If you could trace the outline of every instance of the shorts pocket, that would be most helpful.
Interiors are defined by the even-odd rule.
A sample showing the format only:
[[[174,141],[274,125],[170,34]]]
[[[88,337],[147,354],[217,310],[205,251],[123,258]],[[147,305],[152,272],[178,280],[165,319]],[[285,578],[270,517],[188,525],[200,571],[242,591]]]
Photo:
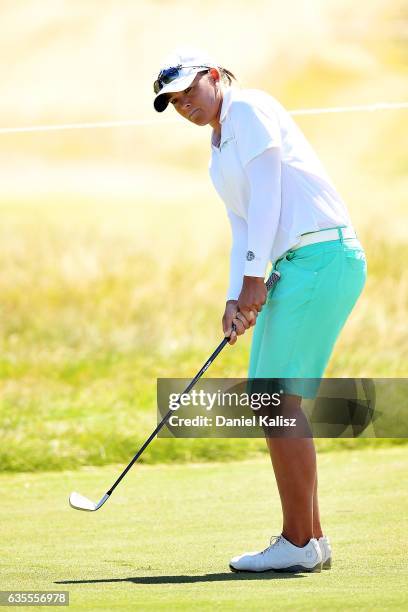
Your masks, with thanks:
[[[337,262],[341,254],[341,250],[336,249],[327,251],[315,250],[309,249],[308,251],[306,247],[288,253],[286,257],[291,264],[300,271],[312,274],[317,274],[330,267],[333,263]]]

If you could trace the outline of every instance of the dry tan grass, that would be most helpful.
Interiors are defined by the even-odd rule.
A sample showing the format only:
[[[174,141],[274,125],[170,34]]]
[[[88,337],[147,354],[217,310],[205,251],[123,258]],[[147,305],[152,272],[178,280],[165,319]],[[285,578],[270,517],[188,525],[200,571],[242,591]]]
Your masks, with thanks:
[[[171,124],[153,112],[151,87],[161,59],[175,44],[190,41],[207,48],[240,77],[243,86],[265,89],[290,108],[408,100],[403,33],[407,18],[401,3],[382,0],[358,3],[347,0],[224,2],[189,3],[185,2],[63,2],[27,0],[24,4],[1,3],[2,51],[0,55],[1,126],[125,119],[155,119],[159,123],[143,127],[0,135],[0,296],[0,375],[2,387],[1,428],[7,442],[0,460],[12,470],[76,465],[75,461],[122,461],[135,446],[130,431],[147,432],[153,421],[154,381],[158,376],[192,376],[219,340],[228,266],[229,232],[225,212],[212,187],[207,172],[210,132],[179,121]],[[335,348],[327,376],[406,376],[408,291],[406,231],[407,222],[406,111],[296,118],[346,201],[368,257],[369,281]],[[243,337],[239,348],[213,364],[211,376],[246,376],[250,336]],[[224,447],[228,457],[243,453],[241,447]],[[83,449],[95,443],[95,455],[85,457]]]

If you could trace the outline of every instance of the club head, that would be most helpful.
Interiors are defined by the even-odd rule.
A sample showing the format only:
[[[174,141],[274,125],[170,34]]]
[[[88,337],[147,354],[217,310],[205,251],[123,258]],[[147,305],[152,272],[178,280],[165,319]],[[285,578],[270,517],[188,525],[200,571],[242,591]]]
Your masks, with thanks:
[[[105,503],[109,496],[108,494],[105,494],[100,501],[96,504],[87,498],[76,492],[72,492],[69,498],[69,503],[72,508],[79,510],[92,512],[97,510]]]

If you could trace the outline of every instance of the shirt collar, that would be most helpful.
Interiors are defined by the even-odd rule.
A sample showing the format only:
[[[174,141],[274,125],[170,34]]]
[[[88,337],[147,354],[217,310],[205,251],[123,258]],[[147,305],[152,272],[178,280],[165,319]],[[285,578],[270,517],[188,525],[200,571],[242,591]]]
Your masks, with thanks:
[[[228,111],[231,104],[234,91],[235,87],[231,86],[224,91],[223,96],[223,100],[221,108],[220,116],[219,120],[221,124],[224,121]]]
[[[228,135],[228,127],[224,122],[227,115],[229,109],[233,100],[234,93],[236,88],[230,85],[223,93],[223,100],[221,106],[219,121],[221,125],[221,138],[220,143],[218,147],[211,143],[212,148],[215,150],[220,151],[224,145],[225,141],[230,139],[232,135]]]

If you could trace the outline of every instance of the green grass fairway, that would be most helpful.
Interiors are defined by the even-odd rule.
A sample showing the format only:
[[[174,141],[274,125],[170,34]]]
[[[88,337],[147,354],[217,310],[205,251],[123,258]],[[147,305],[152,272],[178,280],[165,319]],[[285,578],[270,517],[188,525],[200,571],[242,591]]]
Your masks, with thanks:
[[[408,606],[406,552],[408,548],[407,493],[406,481],[407,461],[405,448],[390,448],[366,451],[334,452],[319,457],[321,502],[325,530],[332,540],[334,551],[334,569],[317,574],[279,574],[243,575],[229,573],[229,557],[244,551],[264,547],[270,535],[281,533],[280,506],[269,460],[211,464],[136,466],[103,509],[95,514],[81,513],[68,508],[68,495],[73,488],[93,499],[99,498],[117,475],[122,466],[83,469],[79,471],[1,475],[1,589],[68,589],[71,600],[70,610],[198,609],[271,610],[401,610]]]

